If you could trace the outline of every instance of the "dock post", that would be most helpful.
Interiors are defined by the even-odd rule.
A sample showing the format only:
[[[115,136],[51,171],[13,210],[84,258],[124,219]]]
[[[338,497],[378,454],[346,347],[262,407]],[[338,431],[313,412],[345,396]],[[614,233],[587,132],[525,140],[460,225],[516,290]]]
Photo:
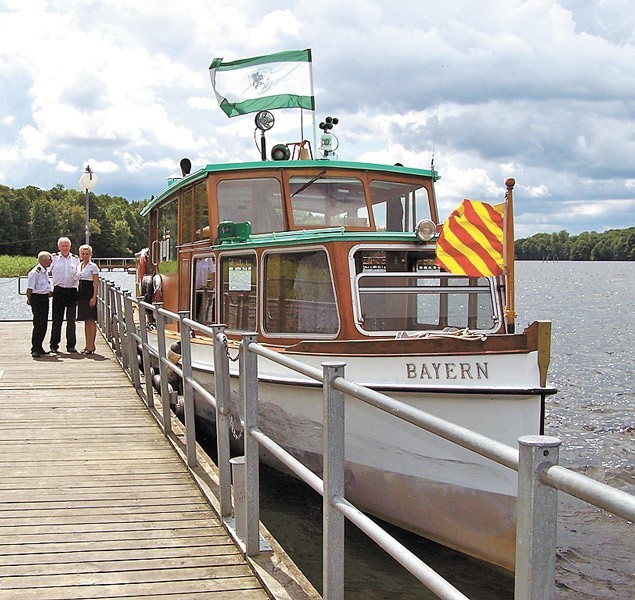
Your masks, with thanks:
[[[214,363],[214,380],[215,388],[214,393],[216,408],[216,428],[220,497],[220,510],[222,518],[229,518],[232,513],[231,490],[231,473],[229,460],[230,456],[229,431],[229,413],[231,401],[230,393],[229,366],[229,359],[227,345],[219,341],[219,337],[224,337],[225,325],[213,325],[212,328],[214,337],[213,341]]]
[[[183,376],[184,410],[186,437],[186,446],[187,466],[192,467],[197,466],[196,447],[195,423],[194,400],[194,391],[191,385],[192,377],[191,354],[191,341],[190,328],[183,320],[189,318],[189,311],[179,311],[182,357]]]
[[[251,430],[258,427],[259,412],[258,401],[258,355],[249,350],[249,345],[257,342],[257,333],[243,335],[241,347],[241,369],[240,376],[243,386],[244,447],[246,479],[245,488],[245,520],[246,524],[245,543],[247,556],[256,556],[260,552],[259,529],[260,512],[259,495],[259,444],[250,434]]]
[[[338,600],[344,598],[344,574],[345,516],[334,506],[333,501],[344,498],[345,474],[345,408],[344,393],[332,387],[333,380],[338,377],[344,377],[345,364],[338,362],[322,363],[324,384],[323,423],[323,479],[324,483],[323,502],[323,596],[325,600]]]
[[[161,331],[162,335],[157,335],[157,346],[159,358],[160,393],[161,397],[164,434],[168,437],[172,430],[171,422],[170,403],[168,385],[168,369],[163,362],[167,356],[165,336],[165,316],[160,312],[163,307],[163,302],[154,302],[157,327],[157,331]]]
[[[515,598],[526,600],[554,600],[555,594],[556,539],[558,493],[556,489],[542,483],[540,476],[545,467],[559,463],[559,449],[561,442],[558,438],[547,436],[524,436],[518,439],[519,449],[515,582]]]

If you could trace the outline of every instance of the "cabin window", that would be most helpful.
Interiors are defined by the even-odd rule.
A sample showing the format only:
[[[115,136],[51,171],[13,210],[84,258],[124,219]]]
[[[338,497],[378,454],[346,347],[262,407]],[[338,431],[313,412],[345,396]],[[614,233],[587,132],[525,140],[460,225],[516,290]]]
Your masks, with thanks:
[[[355,281],[358,311],[357,321],[362,330],[372,333],[438,331],[446,328],[491,331],[498,329],[500,323],[490,280],[486,278],[471,278],[445,274],[434,270],[417,272],[389,272],[381,262],[375,262],[358,274]]]
[[[158,227],[158,259],[161,273],[177,272],[177,258],[176,254],[178,223],[178,200],[175,198],[159,208]]]
[[[192,198],[192,188],[188,188],[183,193],[181,201],[181,207],[180,211],[181,215],[181,233],[179,238],[181,244],[187,244],[193,242],[193,228],[194,214]]]
[[[370,222],[363,183],[358,179],[352,178],[330,177],[320,174],[314,177],[296,176],[291,177],[289,181],[293,219],[295,226],[329,227],[340,226],[366,228],[370,227]]]
[[[265,282],[264,304],[265,308],[264,323],[265,331],[272,334],[336,334],[339,328],[339,322],[330,267],[326,252],[321,249],[266,254],[264,263],[265,275]]]
[[[210,325],[215,323],[214,313],[215,307],[215,260],[213,256],[205,256],[203,257],[195,257],[193,261],[192,271],[194,284],[193,289],[192,313],[193,319],[206,325]]]
[[[259,178],[257,179],[242,179],[222,180],[217,187],[217,193],[219,216],[220,221],[229,220],[235,222],[250,221],[252,228],[252,233],[264,233],[284,230],[283,221],[282,199],[280,182],[274,178]]]
[[[221,256],[220,261],[221,291],[221,302],[220,321],[226,325],[229,330],[256,331],[256,285],[257,279],[256,256],[252,254],[236,254]]]
[[[370,190],[373,214],[377,230],[384,231],[412,231],[419,220],[431,218],[428,193],[427,188],[412,184],[375,180],[370,182]]]
[[[206,182],[204,181],[194,186],[193,197],[194,221],[194,241],[209,239],[209,217]]]

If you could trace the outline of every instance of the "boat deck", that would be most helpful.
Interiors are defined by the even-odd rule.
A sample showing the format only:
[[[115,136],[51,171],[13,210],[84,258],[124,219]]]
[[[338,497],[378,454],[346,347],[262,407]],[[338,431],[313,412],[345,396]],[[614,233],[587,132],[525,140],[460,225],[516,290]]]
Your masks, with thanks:
[[[29,354],[31,327],[29,322],[0,322],[0,491],[0,598],[23,599],[138,597],[167,598],[266,598],[270,596],[222,525],[212,507],[126,377],[105,341],[98,335],[96,355],[60,354],[33,359]],[[273,597],[313,597],[299,592],[293,578],[286,576],[295,589],[277,589]]]

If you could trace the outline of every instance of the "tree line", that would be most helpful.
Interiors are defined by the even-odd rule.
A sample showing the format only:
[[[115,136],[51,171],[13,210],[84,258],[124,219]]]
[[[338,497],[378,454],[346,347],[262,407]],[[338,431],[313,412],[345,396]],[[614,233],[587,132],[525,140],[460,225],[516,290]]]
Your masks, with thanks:
[[[11,255],[34,256],[41,250],[57,251],[56,240],[63,235],[71,238],[75,252],[85,238],[85,194],[77,190],[67,189],[58,184],[48,191],[32,186],[16,189],[0,185],[0,254]],[[586,232],[573,236],[564,231],[556,233],[540,233],[515,241],[516,259],[523,260],[629,261],[635,260],[635,227],[625,229],[611,230],[602,233]],[[128,257],[147,245],[147,230],[146,219],[139,214],[148,201],[131,202],[121,197],[113,197],[104,194],[96,195],[89,195],[90,241],[95,257]]]
[[[565,231],[561,231],[557,233],[539,233],[527,238],[515,240],[515,250],[516,258],[520,260],[561,260],[584,261],[635,261],[635,227],[623,229],[613,229],[600,233],[594,231],[572,236]]]
[[[11,255],[34,256],[41,250],[57,251],[57,239],[61,236],[68,236],[72,241],[74,253],[85,240],[85,194],[80,191],[65,188],[59,184],[49,190],[43,190],[33,186],[15,189],[0,185],[0,255]],[[146,219],[139,213],[147,201],[131,202],[121,197],[113,197],[104,194],[96,195],[90,193],[89,198],[89,224],[90,242],[95,257],[128,257],[147,245],[147,230]]]

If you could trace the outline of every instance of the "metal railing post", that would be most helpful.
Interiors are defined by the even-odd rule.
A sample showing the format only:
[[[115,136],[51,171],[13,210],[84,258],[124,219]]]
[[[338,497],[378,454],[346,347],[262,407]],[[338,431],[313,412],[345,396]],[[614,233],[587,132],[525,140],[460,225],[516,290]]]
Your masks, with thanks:
[[[129,305],[126,299],[130,297],[130,292],[126,290],[122,290],[121,295],[121,314],[120,327],[122,347],[122,365],[125,371],[126,371],[130,374],[131,359],[129,339],[128,338],[128,315]]]
[[[516,554],[515,579],[515,598],[526,600],[553,600],[555,594],[556,539],[558,491],[540,481],[540,473],[547,466],[558,464],[561,441],[557,438],[546,436],[524,436],[518,439],[519,448]]]
[[[167,356],[165,336],[165,316],[159,311],[164,307],[162,302],[154,302],[157,328],[157,332],[161,331],[162,335],[157,335],[157,347],[159,359],[160,390],[162,405],[163,424],[164,428],[164,433],[167,437],[172,430],[171,422],[170,403],[168,383],[169,368],[164,365],[163,361]]]
[[[190,328],[183,320],[189,318],[189,311],[179,311],[182,358],[183,382],[184,406],[184,417],[186,433],[186,446],[187,466],[192,467],[197,466],[194,401],[194,391],[191,385],[192,375],[191,352],[191,339]]]
[[[104,330],[108,343],[111,344],[112,342],[112,301],[111,294],[113,286],[112,282],[107,282],[104,298],[104,316],[105,320],[104,325]]]
[[[142,357],[146,397],[145,399],[147,406],[152,407],[154,403],[152,381],[152,376],[150,360],[150,354],[148,348],[147,308],[140,306],[139,317],[141,343],[142,347]],[[161,335],[164,333],[157,328],[157,335]]]
[[[244,426],[243,426],[246,479],[245,490],[245,514],[246,532],[245,539],[246,553],[249,557],[258,555],[260,550],[259,533],[259,522],[260,518],[259,505],[259,444],[250,434],[251,430],[258,427],[259,412],[258,401],[258,355],[249,350],[249,344],[258,342],[256,333],[243,335],[241,350],[241,369],[240,376],[242,381]]]
[[[221,517],[226,518],[230,517],[232,513],[231,490],[231,466],[229,462],[230,455],[229,436],[229,411],[231,402],[230,391],[229,360],[226,346],[218,340],[219,335],[224,335],[225,325],[213,325],[212,329],[214,336],[214,374],[216,409],[216,429],[220,495],[220,505]]]
[[[128,363],[129,374],[136,391],[140,388],[140,384],[139,365],[137,355],[137,346],[135,337],[134,308],[134,304],[130,292],[125,292],[124,301],[125,319]]]
[[[344,422],[345,405],[343,392],[337,390],[331,385],[336,377],[344,377],[345,363],[333,362],[322,363],[324,387],[323,420],[323,479],[324,483],[323,506],[323,594],[324,600],[340,600],[344,598],[344,544],[345,518],[334,504],[335,500],[344,498],[345,428]]]
[[[113,290],[115,306],[115,327],[116,331],[114,335],[114,346],[115,354],[118,360],[122,362],[122,354],[121,343],[122,339],[121,334],[121,328],[120,324],[122,312],[121,295],[121,288],[117,285]]]
[[[98,323],[99,327],[103,330],[104,318],[103,319],[104,309],[104,301],[103,303],[104,295],[104,288],[105,284],[104,280],[100,275],[98,282],[98,298],[97,303]]]

